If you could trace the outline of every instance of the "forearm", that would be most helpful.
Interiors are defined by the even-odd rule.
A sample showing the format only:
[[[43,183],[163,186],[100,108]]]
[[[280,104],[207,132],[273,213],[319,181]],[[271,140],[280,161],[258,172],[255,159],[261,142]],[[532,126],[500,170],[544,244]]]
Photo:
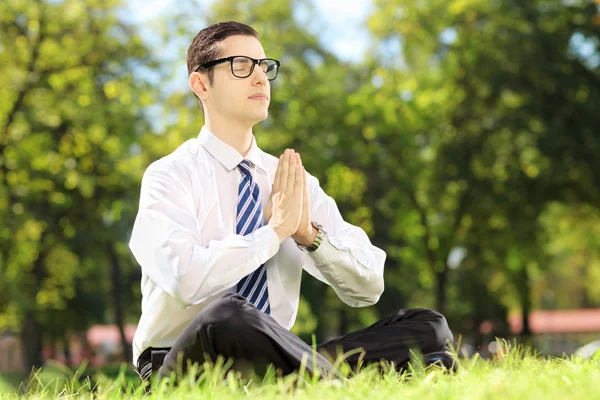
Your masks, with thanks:
[[[323,191],[315,178],[311,176],[312,186],[311,205],[312,203],[311,219],[322,225],[326,234],[317,250],[308,255],[304,267],[312,275],[332,286],[342,301],[353,307],[361,307],[376,303],[384,289],[383,273],[386,256],[385,252],[372,245],[364,230],[345,221],[342,217],[334,200]]]
[[[164,291],[169,294],[183,307],[198,303],[233,286],[242,278],[255,270],[275,254],[279,248],[279,239],[271,227],[263,227],[248,236],[230,235],[218,241],[211,241],[203,247],[193,235],[181,230],[171,230],[159,235],[161,222],[160,217],[156,216],[143,215],[136,222],[130,243],[130,248],[146,274]]]
[[[317,250],[309,254],[315,266],[344,302],[349,305],[355,307],[367,306],[376,303],[384,290],[383,269],[386,255],[383,251],[372,245],[368,240],[362,242],[350,237],[330,237],[326,236]]]

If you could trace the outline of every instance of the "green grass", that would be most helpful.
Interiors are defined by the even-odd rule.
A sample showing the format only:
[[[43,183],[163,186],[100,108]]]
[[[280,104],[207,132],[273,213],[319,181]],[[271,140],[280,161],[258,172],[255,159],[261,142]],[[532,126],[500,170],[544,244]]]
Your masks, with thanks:
[[[399,374],[391,369],[379,372],[373,368],[366,368],[344,381],[320,380],[312,379],[301,374],[277,379],[270,374],[261,381],[243,379],[238,375],[230,374],[224,376],[222,363],[210,368],[205,368],[199,378],[195,379],[190,375],[176,386],[167,381],[153,382],[153,391],[147,398],[169,398],[236,399],[242,398],[275,399],[291,398],[316,400],[357,399],[389,399],[393,398],[414,399],[541,399],[553,398],[579,400],[597,397],[600,378],[600,352],[588,360],[573,358],[550,358],[539,356],[524,348],[505,345],[506,355],[500,359],[490,361],[476,358],[459,360],[459,373],[451,375],[436,367],[425,368],[416,360],[410,373]],[[88,381],[80,382],[77,374],[69,376],[69,372],[55,367],[42,370],[30,383],[28,391],[16,392],[14,386],[7,392],[0,375],[0,399],[13,399],[25,397],[30,399],[79,398],[99,399],[141,398],[146,395],[136,379],[124,369],[113,379],[99,372],[92,377],[95,384]]]

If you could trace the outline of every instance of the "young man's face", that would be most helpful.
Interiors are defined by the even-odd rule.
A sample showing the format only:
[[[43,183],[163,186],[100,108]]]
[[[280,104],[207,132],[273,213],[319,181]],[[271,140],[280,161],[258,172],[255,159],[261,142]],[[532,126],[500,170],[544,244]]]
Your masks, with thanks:
[[[251,126],[267,118],[270,101],[270,83],[262,69],[256,64],[251,75],[245,78],[241,78],[234,76],[230,62],[226,62],[212,67],[214,72],[213,86],[207,86],[207,92],[204,101],[206,110],[209,114],[214,113],[237,122]],[[232,56],[245,56],[257,59],[261,59],[266,57],[264,50],[258,39],[251,36],[241,35],[235,35],[227,38],[221,42],[221,50],[216,59],[224,58]]]

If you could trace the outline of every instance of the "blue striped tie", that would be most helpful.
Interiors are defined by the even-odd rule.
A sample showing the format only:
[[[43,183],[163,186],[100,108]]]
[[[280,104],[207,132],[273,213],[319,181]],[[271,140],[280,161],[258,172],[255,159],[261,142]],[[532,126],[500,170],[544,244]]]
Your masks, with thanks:
[[[243,236],[248,235],[263,226],[263,214],[259,188],[252,176],[250,170],[250,162],[244,159],[238,166],[243,176],[239,186],[237,206],[237,210],[236,233]],[[263,263],[260,267],[239,281],[237,285],[237,292],[253,304],[258,309],[270,315],[270,307],[266,271],[265,265]]]

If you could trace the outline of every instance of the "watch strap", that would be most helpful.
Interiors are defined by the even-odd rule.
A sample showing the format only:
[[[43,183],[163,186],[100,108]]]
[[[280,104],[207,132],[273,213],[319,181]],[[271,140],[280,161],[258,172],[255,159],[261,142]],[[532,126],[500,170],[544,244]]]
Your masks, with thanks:
[[[297,243],[298,248],[299,248],[305,252],[310,253],[311,253],[317,250],[320,246],[325,237],[326,233],[324,230],[322,225],[312,220],[311,225],[318,231],[315,239],[312,244],[308,246],[304,246]]]

